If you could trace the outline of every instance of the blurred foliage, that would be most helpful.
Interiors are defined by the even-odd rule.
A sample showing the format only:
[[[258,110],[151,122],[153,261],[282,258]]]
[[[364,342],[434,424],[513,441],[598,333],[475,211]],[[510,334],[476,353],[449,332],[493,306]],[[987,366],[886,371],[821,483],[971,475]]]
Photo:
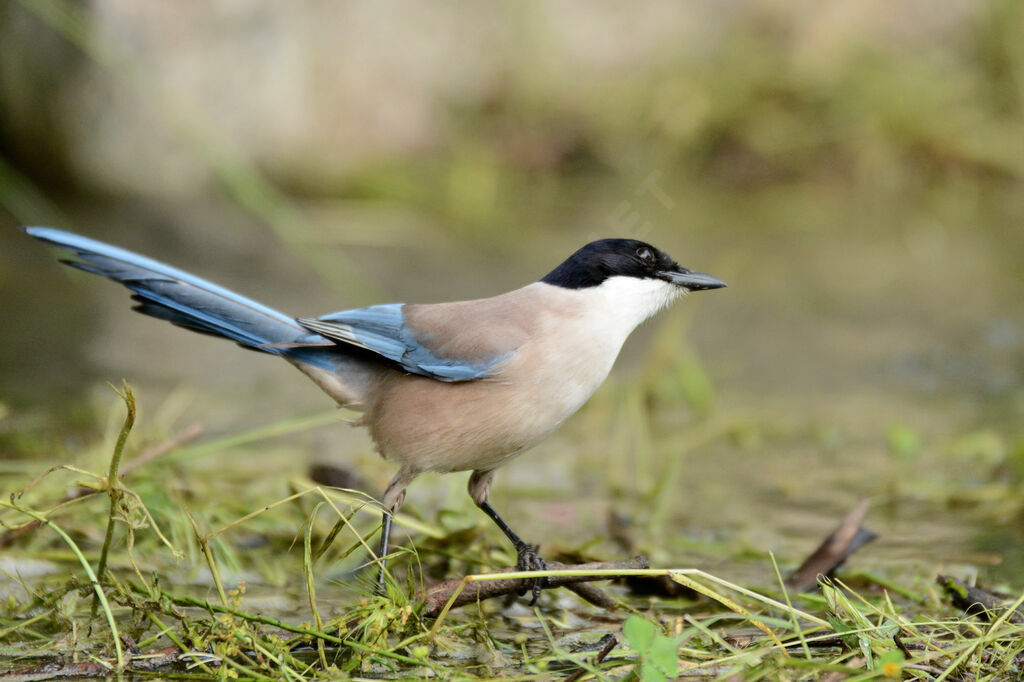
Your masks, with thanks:
[[[783,16],[762,8],[737,14],[714,45],[697,50],[670,50],[639,67],[568,82],[562,65],[544,70],[545,51],[538,54],[539,69],[518,65],[475,97],[450,100],[437,144],[398,155],[382,155],[350,169],[276,164],[273,158],[255,162],[224,139],[216,121],[202,119],[188,103],[188,93],[168,92],[132,57],[129,46],[103,43],[83,9],[57,0],[24,0],[22,6],[59,32],[156,112],[158,118],[211,166],[234,200],[272,226],[284,244],[301,247],[308,226],[292,204],[312,198],[396,202],[422,215],[435,215],[437,225],[479,245],[508,247],[553,226],[575,226],[599,218],[587,229],[637,231],[658,207],[657,196],[642,189],[654,173],[674,203],[686,206],[688,228],[813,230],[846,229],[912,230],[921,220],[936,220],[960,228],[987,228],[1021,246],[1018,218],[1024,211],[1020,188],[1024,173],[1024,55],[1019,38],[1024,10],[1015,0],[992,0],[974,12],[955,42],[936,41],[917,51],[863,35],[839,53],[799,54]],[[635,190],[634,205],[642,214],[633,222],[609,219],[619,202]],[[34,167],[17,140],[0,138],[3,148],[27,169]],[[26,220],[20,189],[3,202]],[[85,188],[92,182],[87,175],[75,180]],[[581,204],[600,204],[580,215]]]
[[[911,230],[923,220],[936,220],[958,228],[995,230],[1016,245],[1023,244],[1018,220],[1024,211],[1024,55],[1016,28],[1024,23],[1021,3],[1002,1],[989,4],[964,40],[912,53],[869,43],[824,66],[795,60],[785,31],[745,18],[709,55],[681,56],[638,73],[568,84],[522,72],[495,86],[488,96],[454,110],[446,143],[417,162],[405,158],[355,174],[335,187],[319,188],[343,197],[409,201],[463,237],[490,244],[497,240],[518,240],[525,229],[576,221],[566,213],[614,186],[639,188],[655,172],[673,200],[686,206],[688,227],[802,230]],[[657,205],[653,196],[635,202]]]

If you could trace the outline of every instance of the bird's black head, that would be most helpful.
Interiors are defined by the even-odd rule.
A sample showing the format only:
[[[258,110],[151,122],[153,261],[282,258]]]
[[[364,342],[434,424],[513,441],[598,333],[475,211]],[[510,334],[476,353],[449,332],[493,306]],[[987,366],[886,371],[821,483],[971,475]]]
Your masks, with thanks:
[[[548,284],[571,289],[580,289],[598,286],[615,275],[643,279],[659,279],[691,290],[712,289],[726,286],[725,282],[705,274],[693,272],[678,265],[670,256],[648,243],[631,239],[604,239],[589,243],[581,248],[541,280]]]

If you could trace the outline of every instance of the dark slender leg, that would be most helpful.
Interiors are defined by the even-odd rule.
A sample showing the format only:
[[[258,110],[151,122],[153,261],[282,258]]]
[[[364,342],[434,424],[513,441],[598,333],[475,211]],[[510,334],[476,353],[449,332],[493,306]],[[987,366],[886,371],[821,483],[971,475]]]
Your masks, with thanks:
[[[393,516],[390,511],[384,511],[382,518],[382,525],[380,545],[378,554],[378,558],[380,563],[376,590],[378,595],[385,595],[385,565],[384,558],[388,553],[388,547]]]
[[[486,500],[477,503],[479,508],[490,517],[512,543],[517,553],[517,569],[524,571],[547,570],[547,564],[536,552],[535,548],[521,539]],[[548,583],[547,577],[533,580],[531,607],[536,603],[542,590]]]
[[[490,517],[512,543],[518,551],[521,546],[528,546],[502,518],[488,501],[483,501],[477,506]]]
[[[378,559],[380,563],[376,590],[378,595],[385,595],[385,563],[384,559],[388,553],[393,517],[400,507],[405,497],[407,485],[415,478],[418,472],[402,469],[392,479],[385,490],[382,500],[383,509],[380,545]]]

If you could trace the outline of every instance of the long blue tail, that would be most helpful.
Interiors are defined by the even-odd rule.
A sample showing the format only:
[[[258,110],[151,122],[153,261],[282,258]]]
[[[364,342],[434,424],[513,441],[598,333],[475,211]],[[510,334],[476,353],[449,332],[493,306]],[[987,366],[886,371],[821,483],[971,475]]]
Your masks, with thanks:
[[[285,349],[271,345],[293,343],[300,339],[309,340],[311,335],[291,317],[188,273],[129,251],[65,231],[44,227],[29,227],[24,230],[33,237],[66,250],[77,256],[77,260],[61,260],[68,265],[118,281],[134,293],[133,297],[138,303],[135,309],[142,313],[195,331],[228,338],[245,347],[277,355],[285,354]]]

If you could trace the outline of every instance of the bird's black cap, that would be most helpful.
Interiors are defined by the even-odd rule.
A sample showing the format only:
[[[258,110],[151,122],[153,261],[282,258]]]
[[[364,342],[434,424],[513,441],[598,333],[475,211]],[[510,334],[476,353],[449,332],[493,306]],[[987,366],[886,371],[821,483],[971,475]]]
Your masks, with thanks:
[[[618,276],[633,277],[641,279],[661,279],[691,290],[720,288],[726,286],[725,282],[711,276],[693,272],[680,266],[668,254],[645,242],[632,239],[603,239],[586,244],[542,279],[545,283],[569,289],[580,289],[598,286],[611,277]]]

